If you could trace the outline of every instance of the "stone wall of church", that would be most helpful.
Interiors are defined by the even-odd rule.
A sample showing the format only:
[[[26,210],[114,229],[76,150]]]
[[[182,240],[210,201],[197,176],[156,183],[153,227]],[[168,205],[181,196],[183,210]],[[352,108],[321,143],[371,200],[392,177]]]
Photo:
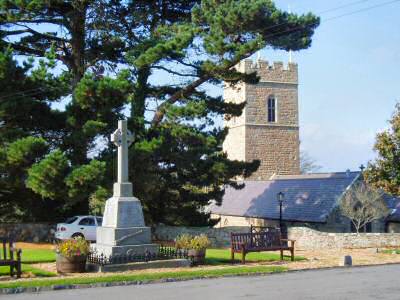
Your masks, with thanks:
[[[400,231],[400,223],[394,222],[389,222],[387,225],[387,232],[390,233],[399,233]]]
[[[233,117],[229,119],[224,119],[224,126],[229,128],[229,132],[224,141],[223,146],[223,150],[228,154],[228,158],[232,160],[236,160],[245,161],[245,125],[244,127],[245,113],[243,109],[241,116]],[[225,102],[227,102],[239,104],[245,101],[245,85],[241,83],[234,86],[228,85],[230,84],[225,84],[223,97]]]
[[[255,226],[276,227],[279,226],[279,222],[277,221],[258,218],[241,217],[235,216],[231,216],[212,214],[211,217],[213,219],[220,219],[219,223],[215,224],[215,228],[232,227],[248,227],[252,225]]]
[[[243,83],[239,83],[233,86],[225,83],[223,94],[223,98],[225,102],[239,104],[244,102],[246,97],[246,85]],[[227,119],[224,120],[224,125],[227,127],[235,127],[240,125],[244,125],[245,121],[245,110],[244,108],[241,115]]]
[[[259,169],[248,178],[248,180],[268,180],[274,173],[281,175],[300,174],[299,151],[299,133],[298,128],[289,128],[281,126],[272,126],[267,129],[263,127],[255,125],[254,126],[248,125],[246,128],[246,160],[251,161],[259,158],[261,163]]]
[[[289,126],[298,127],[298,104],[297,85],[291,84],[265,82],[261,82],[256,85],[248,85],[246,89],[246,124],[252,124],[274,126],[284,125]],[[267,123],[267,100],[269,96],[274,96],[277,102],[277,123]]]
[[[292,222],[284,222],[288,228],[294,227],[297,228],[305,228],[327,233],[351,233],[351,221],[347,218],[341,215],[337,209],[334,209],[327,219],[327,221],[323,223]],[[230,226],[245,226],[249,227],[250,225],[259,226],[265,226],[278,227],[280,223],[276,220],[271,220],[259,218],[251,218],[247,217],[231,216],[212,214],[210,218],[216,219],[220,219],[219,223],[215,225],[216,228],[220,228]],[[385,224],[384,220],[377,220],[372,223],[371,230],[372,233],[385,233]],[[389,233],[400,233],[400,223],[389,223],[387,227]]]
[[[246,161],[245,160],[245,140],[246,136],[245,131],[245,126],[241,126],[233,127],[229,128],[229,132],[224,141],[223,146],[223,150],[228,154],[228,158],[232,160]]]

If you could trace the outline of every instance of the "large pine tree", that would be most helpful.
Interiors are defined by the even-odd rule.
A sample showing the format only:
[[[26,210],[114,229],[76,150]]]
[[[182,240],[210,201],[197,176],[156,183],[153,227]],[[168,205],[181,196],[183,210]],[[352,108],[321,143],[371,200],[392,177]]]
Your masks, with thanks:
[[[227,117],[240,115],[244,105],[229,104],[207,92],[207,86],[220,85],[223,81],[234,84],[240,81],[257,82],[256,74],[240,74],[232,66],[264,47],[288,50],[300,50],[310,46],[313,33],[319,22],[318,18],[311,14],[299,16],[279,10],[271,0],[191,1],[122,1],[0,0],[0,47],[4,55],[13,51],[20,61],[29,56],[42,61],[40,65],[30,66],[28,70],[14,63],[9,66],[0,61],[1,67],[10,72],[9,78],[21,76],[33,81],[36,75],[44,86],[35,93],[30,87],[16,86],[0,91],[2,128],[0,135],[1,155],[8,157],[19,154],[24,167],[4,167],[3,179],[12,182],[12,186],[0,191],[1,203],[20,202],[14,211],[15,217],[26,204],[23,200],[29,197],[30,206],[40,205],[58,214],[47,214],[49,218],[75,213],[86,213],[89,207],[96,208],[110,194],[114,171],[113,148],[109,141],[109,135],[116,126],[116,121],[128,112],[130,129],[135,133],[135,141],[131,149],[130,169],[135,195],[142,200],[147,221],[189,225],[206,224],[209,216],[201,210],[212,199],[220,203],[226,184],[239,187],[233,179],[237,176],[246,176],[257,168],[258,162],[247,163],[228,160],[221,146],[227,131],[214,125],[216,117],[223,114]],[[31,107],[33,114],[27,115],[25,105],[14,117],[7,107],[15,105],[19,96],[42,105],[45,112],[41,113],[40,107]],[[16,168],[22,169],[19,181],[9,173]],[[61,110],[56,110],[53,102],[58,100],[67,105]],[[11,132],[24,124],[30,124],[18,134]],[[28,196],[15,195],[19,186]],[[29,218],[44,218],[39,214],[30,212]],[[21,92],[17,97],[11,97],[14,91]]]

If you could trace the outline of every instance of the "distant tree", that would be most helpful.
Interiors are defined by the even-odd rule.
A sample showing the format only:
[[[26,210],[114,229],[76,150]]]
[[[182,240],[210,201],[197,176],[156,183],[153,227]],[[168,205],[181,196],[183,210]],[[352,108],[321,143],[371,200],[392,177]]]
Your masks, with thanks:
[[[303,151],[301,151],[300,154],[300,170],[302,174],[313,173],[320,171],[322,167],[316,163],[316,160],[310,156],[307,152]]]
[[[361,228],[375,220],[378,220],[385,217],[389,214],[389,210],[383,198],[383,193],[369,186],[363,182],[358,182],[348,191],[346,193],[340,203],[340,209],[343,215],[349,218],[353,224],[358,234]]]
[[[395,106],[395,111],[390,121],[390,128],[378,134],[377,133],[374,149],[377,154],[377,158],[369,163],[367,168],[364,173],[365,179],[376,188],[382,189],[387,193],[397,196],[400,196],[400,103]]]
[[[108,198],[112,195],[109,190],[105,189],[106,188],[99,187],[96,191],[96,192],[91,195],[89,199],[89,213],[95,215],[101,215],[104,213],[105,203]]]

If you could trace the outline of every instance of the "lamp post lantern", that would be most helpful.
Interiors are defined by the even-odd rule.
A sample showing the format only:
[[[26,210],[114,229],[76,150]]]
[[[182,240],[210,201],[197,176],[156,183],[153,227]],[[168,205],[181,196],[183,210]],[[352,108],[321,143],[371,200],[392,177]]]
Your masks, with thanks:
[[[284,194],[283,192],[279,192],[277,195],[277,199],[279,203],[279,225],[281,231],[282,229],[282,207],[284,199]]]

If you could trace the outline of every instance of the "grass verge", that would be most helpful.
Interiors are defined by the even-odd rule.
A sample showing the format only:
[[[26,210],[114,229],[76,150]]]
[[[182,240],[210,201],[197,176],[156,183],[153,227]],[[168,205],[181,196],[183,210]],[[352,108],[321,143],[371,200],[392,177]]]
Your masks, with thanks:
[[[206,264],[214,265],[229,264],[231,263],[230,256],[231,256],[230,249],[206,249]],[[258,252],[254,253],[250,253],[246,255],[246,262],[260,262],[265,261],[269,262],[276,261],[280,261],[280,254],[268,252]],[[300,256],[295,256],[295,261],[305,260],[305,258]],[[235,258],[238,262],[241,257],[241,254],[236,253]],[[284,256],[284,261],[290,261],[290,256]]]
[[[216,278],[231,275],[240,275],[263,274],[278,273],[286,271],[287,268],[279,266],[257,266],[253,267],[250,266],[246,267],[229,267],[218,269],[211,269],[194,270],[175,272],[145,273],[147,274],[124,274],[96,277],[86,277],[78,278],[80,277],[56,279],[47,279],[23,281],[4,282],[0,283],[0,288],[18,288],[54,286],[63,285],[89,284],[118,282],[131,281],[137,281],[146,282],[164,279],[190,279],[202,277],[206,278],[209,277]]]

